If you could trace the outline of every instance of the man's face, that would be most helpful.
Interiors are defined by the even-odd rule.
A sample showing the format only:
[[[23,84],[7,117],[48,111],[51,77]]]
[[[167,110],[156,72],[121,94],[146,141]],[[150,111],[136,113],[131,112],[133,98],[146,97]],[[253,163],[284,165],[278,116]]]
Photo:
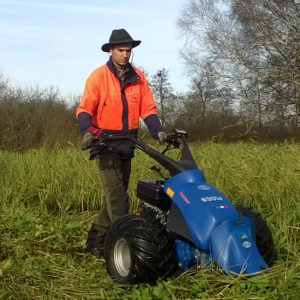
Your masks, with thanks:
[[[131,54],[132,45],[131,44],[128,44],[124,45],[116,45],[112,48],[110,50],[111,56],[114,63],[115,64],[118,66],[122,67],[126,65],[129,61]]]

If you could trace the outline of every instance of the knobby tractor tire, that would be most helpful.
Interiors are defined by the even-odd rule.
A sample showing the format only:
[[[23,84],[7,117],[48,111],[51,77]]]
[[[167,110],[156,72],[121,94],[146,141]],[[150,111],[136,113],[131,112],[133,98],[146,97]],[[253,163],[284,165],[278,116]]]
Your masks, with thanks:
[[[256,233],[256,244],[260,253],[264,259],[266,263],[270,266],[273,264],[275,255],[274,254],[274,242],[272,236],[272,234],[266,222],[259,213],[252,209],[251,207],[237,206],[236,209],[240,217],[251,217],[255,225]]]
[[[173,274],[175,267],[175,263],[173,257],[173,243],[168,233],[165,228],[158,219],[151,215],[137,215],[129,214],[115,221],[110,228],[106,236],[104,254],[106,262],[106,267],[108,272],[114,280],[120,283],[147,283],[154,284],[159,277],[163,279]]]

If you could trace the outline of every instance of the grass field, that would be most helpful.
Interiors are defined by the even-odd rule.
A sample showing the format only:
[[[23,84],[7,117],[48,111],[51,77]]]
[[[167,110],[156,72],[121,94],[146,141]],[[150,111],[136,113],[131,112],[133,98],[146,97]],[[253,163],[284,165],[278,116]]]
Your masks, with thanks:
[[[233,203],[253,207],[266,219],[273,234],[277,256],[276,261],[270,272],[266,272],[246,280],[243,276],[233,277],[224,274],[219,270],[190,270],[173,279],[158,282],[156,286],[142,285],[120,285],[113,282],[106,272],[104,260],[99,260],[84,252],[84,248],[87,232],[103,198],[103,194],[96,164],[88,159],[88,153],[74,148],[51,150],[32,150],[22,154],[18,153],[0,152],[0,299],[117,299],[214,299],[299,299],[300,291],[300,159],[300,145],[286,143],[269,145],[247,144],[233,144],[225,145],[210,143],[192,145],[192,151],[199,167],[204,171],[207,181],[222,191]],[[152,179],[157,177],[149,168],[155,162],[137,150],[133,163],[132,175],[129,190],[131,200],[130,205],[131,211],[137,211],[139,204],[135,194],[135,187],[139,179]]]

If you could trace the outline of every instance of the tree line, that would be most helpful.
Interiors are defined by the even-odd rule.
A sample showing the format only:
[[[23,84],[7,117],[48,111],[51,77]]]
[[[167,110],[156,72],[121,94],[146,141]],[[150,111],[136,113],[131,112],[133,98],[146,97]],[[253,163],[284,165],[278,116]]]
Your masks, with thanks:
[[[58,89],[53,87],[42,89],[38,87],[34,88],[25,88],[15,87],[11,85],[9,80],[2,74],[0,74],[0,149],[4,150],[23,151],[32,148],[38,148],[43,147],[52,148],[58,146],[65,146],[79,143],[81,136],[74,113],[76,107],[68,105],[66,100],[60,94]]]
[[[147,77],[155,99],[161,121],[167,131],[174,127],[186,130],[189,134],[189,139],[196,141],[208,140],[229,142],[234,141],[281,141],[287,139],[300,141],[300,2],[291,0],[217,0],[189,0],[183,8],[177,22],[177,27],[186,43],[180,54],[183,59],[189,80],[189,90],[185,93],[179,93],[171,86],[167,69],[161,68],[153,75]],[[56,88],[50,87],[46,89],[13,87],[4,75],[0,73],[0,148],[8,150],[22,150],[30,148],[62,146],[80,143],[81,137],[75,116],[75,108],[79,101],[71,104],[64,99]]]
[[[239,0],[190,0],[183,9],[177,23],[179,29],[187,45],[180,51],[191,81],[191,92],[185,101],[189,106],[183,112],[196,119],[196,127],[206,135],[211,136],[211,127],[210,120],[214,120],[219,124],[218,135],[224,139],[255,138],[265,140],[281,140],[287,138],[294,138],[299,140],[300,116],[300,2],[292,0],[251,0],[247,1]],[[198,116],[194,116],[187,111],[198,109]]]

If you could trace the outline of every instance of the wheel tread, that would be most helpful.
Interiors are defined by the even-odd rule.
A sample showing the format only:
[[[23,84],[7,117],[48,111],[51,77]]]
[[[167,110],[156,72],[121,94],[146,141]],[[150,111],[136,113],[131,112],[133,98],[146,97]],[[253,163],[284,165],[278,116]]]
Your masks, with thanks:
[[[175,263],[173,257],[173,243],[169,234],[166,229],[155,216],[150,214],[137,216],[137,215],[130,214],[123,217],[114,222],[109,230],[105,244],[105,256],[107,269],[111,276],[120,282],[125,283],[146,282],[152,284],[159,278],[165,278],[171,274],[175,268]],[[116,271],[112,260],[113,256],[110,249],[114,249],[113,244],[118,238],[125,238],[127,241],[131,250],[132,266],[130,273],[126,278],[122,278]]]

